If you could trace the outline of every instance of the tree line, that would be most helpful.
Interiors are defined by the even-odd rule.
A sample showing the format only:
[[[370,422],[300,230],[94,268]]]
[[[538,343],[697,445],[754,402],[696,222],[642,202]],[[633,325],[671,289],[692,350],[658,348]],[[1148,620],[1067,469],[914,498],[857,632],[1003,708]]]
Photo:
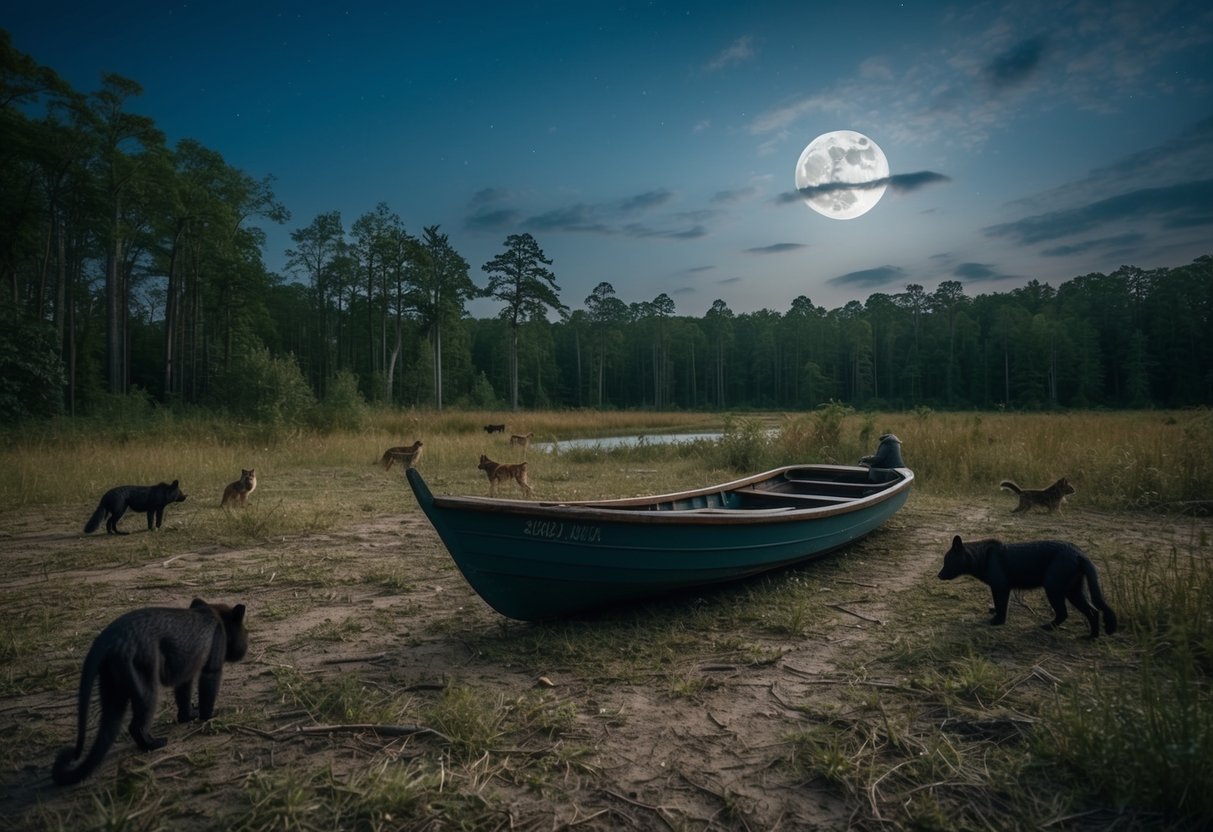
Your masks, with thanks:
[[[286,400],[357,398],[397,406],[508,408],[805,409],[833,400],[864,408],[1169,406],[1213,405],[1213,260],[1208,255],[1176,269],[1124,266],[1110,274],[1079,275],[1055,288],[1035,280],[1011,291],[967,296],[960,281],[943,280],[933,292],[915,283],[828,311],[801,295],[786,309],[736,313],[718,299],[700,316],[679,314],[669,295],[627,302],[603,281],[573,309],[562,300],[552,262],[530,234],[509,234],[497,256],[473,269],[437,224],[412,234],[385,201],[347,224],[338,212],[326,212],[291,230],[284,275],[264,266],[264,223],[291,223],[290,211],[274,196],[272,177],[256,178],[227,164],[220,153],[186,138],[171,146],[153,120],[132,111],[142,89],[132,80],[105,74],[97,91],[82,93],[17,49],[0,29],[0,309],[0,417],[86,413],[133,390],[166,404],[259,413],[265,387],[277,390],[276,409]],[[476,320],[466,310],[473,299],[491,298],[500,314]]]

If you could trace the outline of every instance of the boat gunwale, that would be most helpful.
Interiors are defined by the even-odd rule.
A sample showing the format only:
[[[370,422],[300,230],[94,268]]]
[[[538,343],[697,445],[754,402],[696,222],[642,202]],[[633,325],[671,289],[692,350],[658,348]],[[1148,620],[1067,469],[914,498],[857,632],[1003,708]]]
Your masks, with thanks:
[[[809,468],[868,473],[865,467],[822,464],[797,464],[782,467],[721,484],[666,494],[601,500],[546,502],[471,496],[432,496],[432,508],[439,511],[509,514],[532,517],[631,524],[714,525],[801,522],[864,510],[893,498],[910,488],[915,476],[909,468],[895,468],[901,479],[888,483],[870,483],[883,488],[876,493],[828,506],[753,508],[704,507],[688,509],[644,510],[644,506],[740,490],[752,485],[774,479],[790,470]]]

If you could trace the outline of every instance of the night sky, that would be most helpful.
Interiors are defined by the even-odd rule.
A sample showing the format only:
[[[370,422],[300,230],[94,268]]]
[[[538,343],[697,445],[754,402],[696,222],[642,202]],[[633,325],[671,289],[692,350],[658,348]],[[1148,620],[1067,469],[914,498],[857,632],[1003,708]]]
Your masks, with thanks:
[[[801,294],[827,309],[917,283],[932,291],[942,280],[960,280],[969,296],[1130,266],[1179,266],[1213,250],[1213,11],[1208,2],[1013,2],[1001,3],[632,2],[464,3],[68,2],[11,7],[0,19],[15,47],[57,71],[82,93],[98,89],[104,71],[127,76],[145,88],[127,109],[150,116],[172,141],[193,137],[253,177],[275,176],[275,193],[293,215],[286,225],[267,227],[266,264],[282,274],[291,230],[308,225],[317,214],[338,209],[346,225],[385,201],[414,235],[438,223],[483,286],[482,264],[500,252],[508,234],[530,232],[551,259],[563,302],[576,309],[599,282],[608,281],[626,304],[669,294],[679,314],[700,316],[719,298],[736,312],[786,309]],[[867,214],[845,222],[816,214],[794,192],[794,171],[800,152],[819,133],[846,129],[870,136],[887,154],[893,185]]]

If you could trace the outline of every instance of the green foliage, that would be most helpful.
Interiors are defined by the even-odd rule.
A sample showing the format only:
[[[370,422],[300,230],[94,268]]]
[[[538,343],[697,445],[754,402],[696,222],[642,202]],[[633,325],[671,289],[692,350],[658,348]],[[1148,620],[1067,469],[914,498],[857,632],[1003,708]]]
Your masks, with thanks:
[[[64,369],[56,348],[56,336],[52,325],[39,321],[31,321],[20,316],[8,305],[0,309],[0,422],[14,422],[26,419],[51,417],[62,411],[62,391],[65,380]]]
[[[357,376],[347,370],[342,370],[328,381],[324,398],[312,410],[309,421],[312,426],[325,433],[340,431],[360,431],[367,422],[368,409],[359,389]]]
[[[760,470],[769,463],[769,453],[772,446],[772,434],[767,425],[758,419],[730,416],[725,419],[723,434],[719,441],[719,448],[726,466],[737,471],[753,471]]]
[[[233,369],[217,383],[215,397],[218,403],[237,416],[265,424],[275,428],[299,426],[305,424],[315,404],[315,398],[293,356],[275,357],[264,347],[256,346],[249,349],[233,362]]]

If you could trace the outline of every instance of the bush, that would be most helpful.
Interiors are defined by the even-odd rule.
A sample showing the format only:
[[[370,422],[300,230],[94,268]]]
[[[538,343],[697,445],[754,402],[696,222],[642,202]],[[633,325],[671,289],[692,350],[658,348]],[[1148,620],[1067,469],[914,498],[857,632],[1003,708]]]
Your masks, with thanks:
[[[58,355],[56,334],[50,325],[42,321],[32,321],[21,317],[10,307],[5,307],[0,314],[0,422],[10,423],[29,418],[43,418],[59,414],[62,409],[62,392],[65,382],[63,365]]]
[[[358,387],[358,379],[352,372],[342,370],[328,382],[325,398],[313,408],[310,419],[312,426],[324,432],[349,431],[360,431],[367,421],[368,409]]]
[[[293,356],[278,358],[272,356],[266,347],[256,346],[244,352],[227,375],[217,385],[217,398],[229,411],[238,416],[277,427],[303,426],[315,404],[315,398]]]

